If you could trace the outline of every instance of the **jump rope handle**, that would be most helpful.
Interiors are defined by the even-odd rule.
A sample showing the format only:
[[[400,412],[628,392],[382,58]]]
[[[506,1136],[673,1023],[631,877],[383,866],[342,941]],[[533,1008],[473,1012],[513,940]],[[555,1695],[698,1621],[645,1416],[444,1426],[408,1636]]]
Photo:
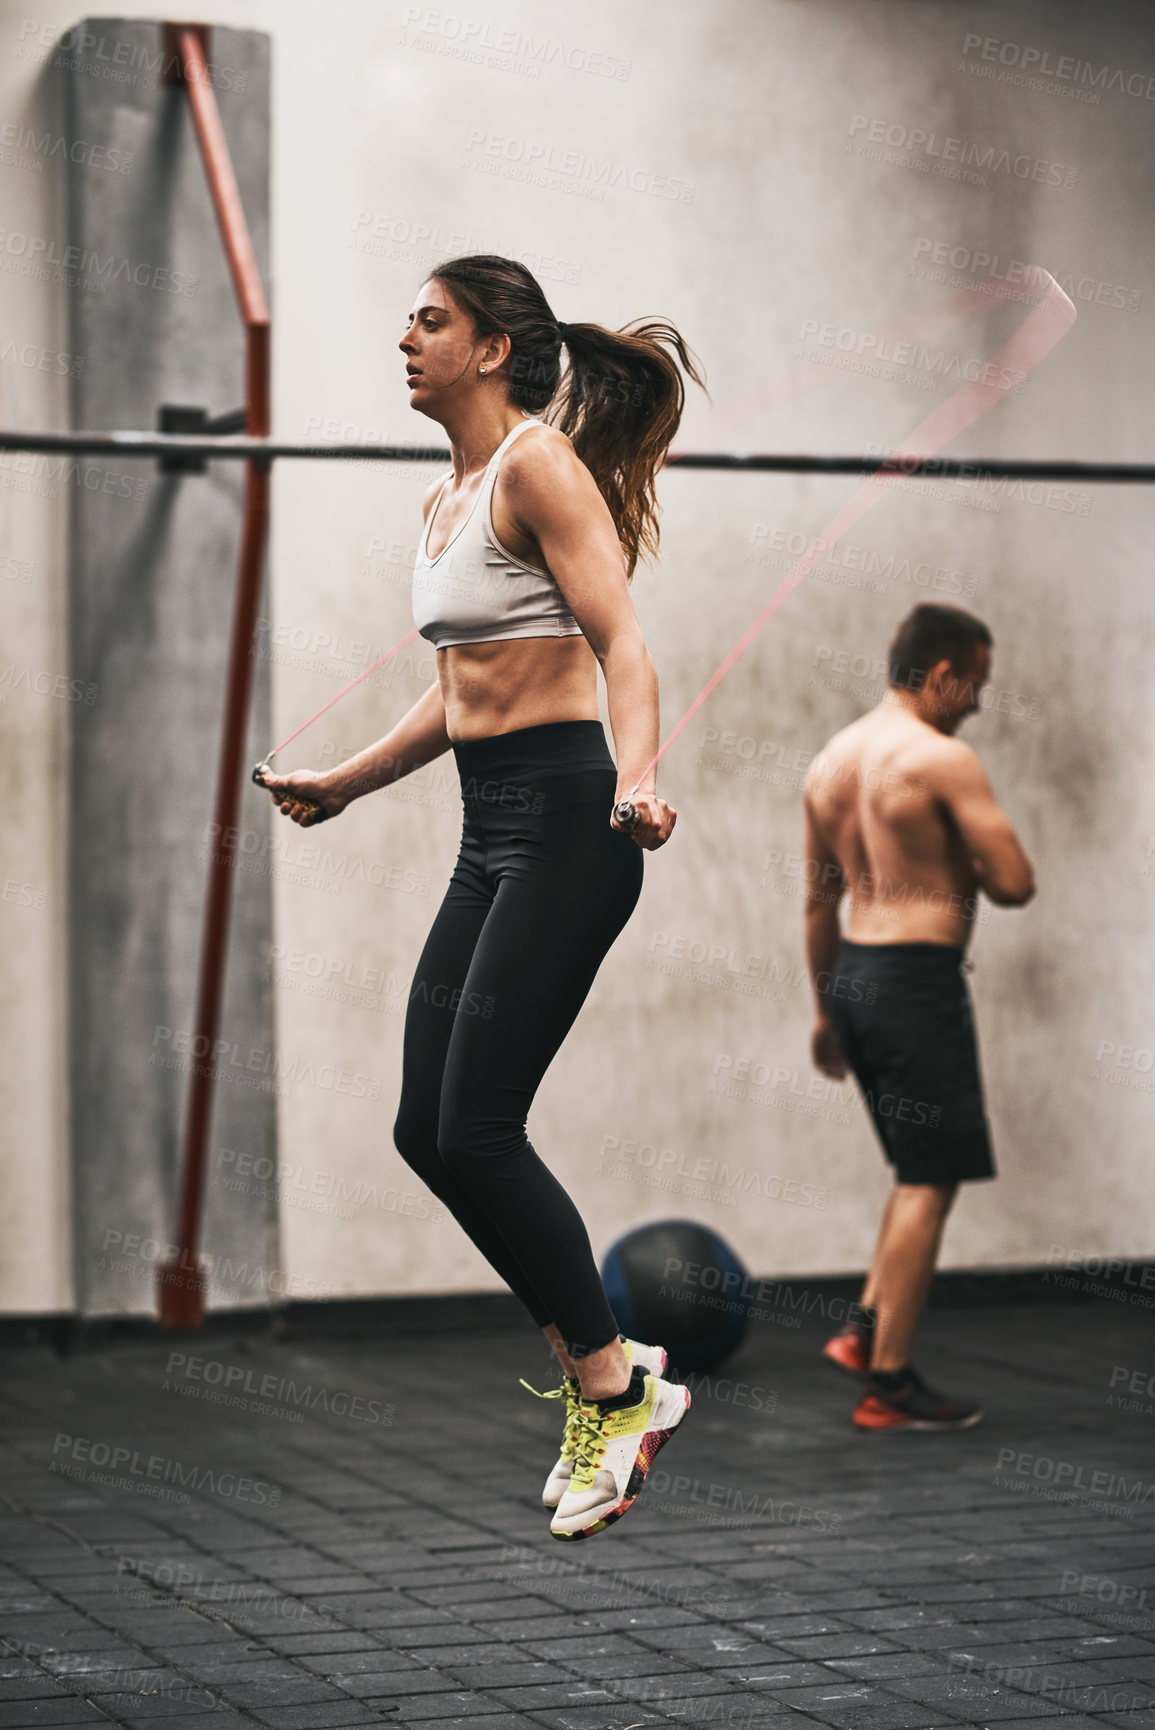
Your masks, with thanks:
[[[632,833],[639,821],[639,813],[631,798],[625,798],[617,803],[614,808],[614,815],[621,829],[628,833]]]
[[[251,777],[252,781],[260,786],[267,786],[267,777],[273,773],[271,766],[267,761],[263,761],[254,766]],[[326,821],[327,814],[318,803],[298,795],[296,802],[318,813],[320,821]]]

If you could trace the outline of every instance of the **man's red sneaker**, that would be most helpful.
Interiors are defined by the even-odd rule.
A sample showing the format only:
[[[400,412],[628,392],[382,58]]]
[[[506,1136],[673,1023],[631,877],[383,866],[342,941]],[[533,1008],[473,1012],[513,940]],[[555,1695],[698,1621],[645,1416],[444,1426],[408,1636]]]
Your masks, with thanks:
[[[898,1386],[886,1386],[875,1376],[870,1376],[863,1396],[852,1415],[852,1421],[859,1429],[879,1431],[954,1431],[972,1427],[981,1421],[983,1414],[978,1406],[947,1399],[932,1391],[913,1370],[908,1370],[904,1381]]]
[[[827,1341],[823,1349],[824,1356],[842,1370],[860,1379],[869,1373],[874,1330],[872,1326],[857,1321],[848,1323],[840,1332]]]

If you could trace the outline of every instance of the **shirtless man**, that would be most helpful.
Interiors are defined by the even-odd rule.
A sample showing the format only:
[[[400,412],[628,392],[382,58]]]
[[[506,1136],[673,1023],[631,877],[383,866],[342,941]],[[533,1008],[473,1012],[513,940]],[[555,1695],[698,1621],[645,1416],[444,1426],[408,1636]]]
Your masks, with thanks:
[[[811,1052],[818,1069],[835,1080],[854,1072],[896,1182],[885,1209],[857,1320],[828,1342],[824,1352],[837,1365],[866,1382],[852,1421],[862,1429],[959,1430],[980,1421],[980,1409],[933,1393],[909,1365],[910,1352],[957,1184],[994,1177],[964,960],[981,893],[1000,906],[1023,906],[1034,894],[1033,870],[972,749],[952,736],[973,712],[990,671],[992,636],[984,623],[959,608],[923,603],[902,622],[889,650],[889,689],[876,708],[835,735],[809,769],[804,791],[808,862],[805,918],[808,961],[818,1007]],[[845,926],[840,930],[839,905],[848,896]]]

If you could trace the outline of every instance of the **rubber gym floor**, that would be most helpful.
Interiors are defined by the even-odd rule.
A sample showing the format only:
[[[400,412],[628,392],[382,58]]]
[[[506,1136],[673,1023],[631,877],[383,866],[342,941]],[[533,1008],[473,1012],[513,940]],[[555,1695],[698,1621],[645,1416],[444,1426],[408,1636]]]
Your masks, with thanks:
[[[832,1321],[820,1311],[761,1322],[717,1376],[690,1378],[695,1403],[633,1510],[612,1530],[577,1545],[552,1540],[538,1497],[561,1430],[560,1403],[536,1401],[518,1382],[552,1385],[540,1337],[516,1323],[488,1333],[320,1336],[215,1326],[202,1336],[128,1337],[58,1353],[45,1344],[13,1344],[0,1354],[2,1481],[0,1726],[97,1725],[318,1730],[367,1724],[606,1730],[664,1724],[914,1730],[960,1725],[1037,1730],[1155,1726],[1155,1399],[1143,1391],[1155,1365],[1150,1314],[1133,1301],[932,1310],[924,1320],[916,1362],[934,1386],[984,1402],[985,1423],[961,1435],[859,1435],[849,1423],[855,1388],[819,1356]]]

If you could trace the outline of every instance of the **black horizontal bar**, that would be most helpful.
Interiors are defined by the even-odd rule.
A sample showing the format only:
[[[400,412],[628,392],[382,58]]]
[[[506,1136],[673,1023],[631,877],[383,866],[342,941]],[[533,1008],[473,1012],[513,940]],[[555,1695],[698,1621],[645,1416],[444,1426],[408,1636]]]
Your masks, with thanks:
[[[136,431],[94,432],[17,432],[0,430],[0,450],[24,450],[42,454],[113,455],[129,458],[150,458],[174,455],[224,460],[321,459],[353,461],[450,462],[452,454],[444,447],[356,445],[313,445],[243,437],[229,438]]]
[[[882,473],[979,482],[1003,478],[1096,483],[1155,483],[1155,463],[1094,463],[1060,460],[971,459],[821,455],[703,453],[674,451],[666,459],[667,466],[706,470],[859,475]],[[44,454],[115,455],[124,458],[152,458],[177,455],[215,460],[317,459],[360,462],[449,463],[451,453],[442,446],[311,444],[246,438],[217,438],[130,431],[104,432],[21,432],[0,430],[0,449]]]
[[[749,455],[671,452],[666,465],[709,470],[859,475],[881,473],[978,482],[1005,478],[1062,481],[1155,483],[1155,464],[1093,463],[1064,460],[917,457],[889,458],[878,456]]]

